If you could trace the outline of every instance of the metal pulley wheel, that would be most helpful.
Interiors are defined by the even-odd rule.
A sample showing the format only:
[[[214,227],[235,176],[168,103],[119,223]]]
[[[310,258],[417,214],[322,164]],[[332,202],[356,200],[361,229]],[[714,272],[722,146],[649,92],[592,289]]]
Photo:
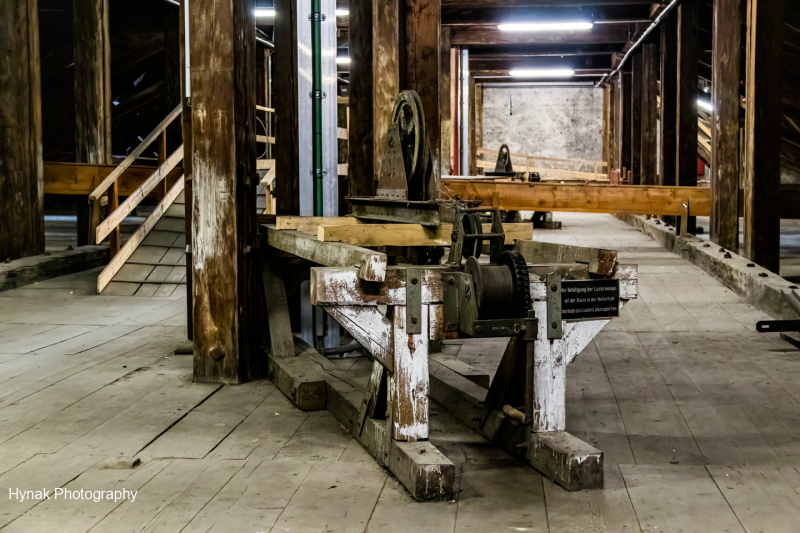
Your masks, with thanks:
[[[404,164],[410,200],[414,195],[412,191],[423,193],[424,180],[429,164],[430,158],[424,114],[420,98],[416,92],[409,90],[404,90],[399,95],[394,104],[391,117],[391,123],[399,125],[399,130]]]
[[[483,234],[481,217],[476,213],[465,213],[461,219],[461,223],[464,234]],[[465,260],[471,257],[479,258],[482,252],[483,242],[483,238],[465,238],[463,244],[462,255]]]
[[[530,286],[528,269],[524,258],[517,250],[503,251],[498,265],[480,265],[475,257],[468,258],[465,265],[465,272],[472,276],[474,291],[480,320],[497,319],[520,318],[527,316],[527,311],[531,308]]]

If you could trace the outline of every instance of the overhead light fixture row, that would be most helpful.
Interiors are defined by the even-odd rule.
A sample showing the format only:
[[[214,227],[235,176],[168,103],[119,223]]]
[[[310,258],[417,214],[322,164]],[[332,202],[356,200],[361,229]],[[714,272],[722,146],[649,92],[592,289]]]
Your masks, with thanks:
[[[255,14],[256,18],[263,18],[274,17],[275,13],[274,8],[255,8]]]
[[[522,69],[518,70],[512,70],[508,73],[513,77],[536,78],[551,78],[570,77],[574,75],[575,71],[571,69]]]
[[[566,31],[584,31],[593,29],[593,23],[584,21],[567,21],[565,22],[548,22],[526,23],[506,23],[498,25],[498,30],[510,32],[543,32]]]

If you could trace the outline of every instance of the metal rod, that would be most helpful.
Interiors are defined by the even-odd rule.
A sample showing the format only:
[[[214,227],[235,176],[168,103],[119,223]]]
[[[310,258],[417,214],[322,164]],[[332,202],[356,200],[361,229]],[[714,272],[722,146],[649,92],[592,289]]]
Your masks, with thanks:
[[[180,6],[180,4],[178,1],[174,0],[163,0],[168,3],[176,6]]]
[[[274,45],[272,42],[268,41],[267,40],[260,37],[256,36],[256,41],[261,44],[271,49],[274,49]]]
[[[602,79],[597,82],[596,87],[599,87],[605,83],[610,78],[618,73],[624,65],[627,60],[630,56],[648,36],[660,23],[669,13],[681,0],[672,0],[670,4],[665,8],[630,49],[629,49],[616,69],[612,73],[605,75]]]
[[[349,80],[337,76],[337,79],[338,81],[343,83],[349,85]]]

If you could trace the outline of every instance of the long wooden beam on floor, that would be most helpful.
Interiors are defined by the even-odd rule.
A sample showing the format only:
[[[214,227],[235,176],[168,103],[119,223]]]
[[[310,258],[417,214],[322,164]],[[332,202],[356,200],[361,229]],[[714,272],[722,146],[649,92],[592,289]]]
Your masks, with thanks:
[[[320,242],[340,242],[358,246],[449,246],[452,241],[453,224],[442,224],[434,228],[427,227],[420,224],[358,224],[356,225],[319,225],[317,237]],[[504,224],[505,244],[513,244],[515,240],[529,240],[532,236],[532,227],[530,223],[519,223],[515,224]],[[483,224],[483,233],[491,233],[491,224]]]

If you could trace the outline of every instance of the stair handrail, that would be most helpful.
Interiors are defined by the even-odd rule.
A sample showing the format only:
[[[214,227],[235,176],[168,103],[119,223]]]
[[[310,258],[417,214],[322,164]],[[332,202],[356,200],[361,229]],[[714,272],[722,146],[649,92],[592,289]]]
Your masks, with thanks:
[[[90,201],[98,200],[121,175],[156,138],[172,123],[175,118],[181,114],[182,108],[182,104],[178,104],[164,120],[127,156],[125,160],[110,173],[106,179],[101,182],[89,196]]]

